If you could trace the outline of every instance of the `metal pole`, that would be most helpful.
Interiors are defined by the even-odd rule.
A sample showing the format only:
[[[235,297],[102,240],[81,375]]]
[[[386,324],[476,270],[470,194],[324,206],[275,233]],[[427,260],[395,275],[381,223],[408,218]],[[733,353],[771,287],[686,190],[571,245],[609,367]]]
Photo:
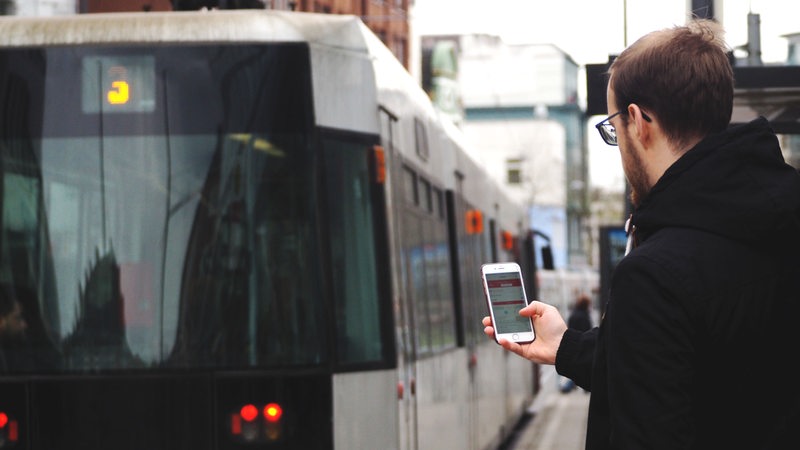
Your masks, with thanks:
[[[623,48],[627,48],[628,44],[628,40],[627,33],[628,33],[627,26],[627,0],[623,0],[623,30],[624,34],[623,39]]]

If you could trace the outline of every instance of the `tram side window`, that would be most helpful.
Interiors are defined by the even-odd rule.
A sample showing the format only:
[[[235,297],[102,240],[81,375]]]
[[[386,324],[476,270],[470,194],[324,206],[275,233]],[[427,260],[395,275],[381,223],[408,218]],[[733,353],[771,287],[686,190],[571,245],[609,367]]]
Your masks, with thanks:
[[[414,341],[414,347],[421,353],[430,352],[429,327],[425,320],[427,316],[425,311],[420,311],[420,306],[425,307],[425,302],[419,298],[424,294],[424,290],[419,284],[424,278],[424,266],[422,256],[421,221],[419,212],[416,207],[419,203],[417,175],[411,168],[404,167],[403,171],[402,186],[404,194],[403,202],[402,225],[403,259],[406,266],[408,299],[413,310],[410,324],[416,332],[412,334]]]
[[[461,287],[466,337],[467,342],[471,345],[483,341],[485,337],[480,326],[476,326],[486,314],[486,308],[483,296],[483,291],[479,277],[475,276],[475,272],[483,263],[490,262],[490,258],[488,250],[488,240],[483,232],[477,233],[468,231],[464,220],[458,220],[458,253],[459,257],[458,266],[461,278]],[[466,212],[476,208],[459,195],[456,200],[459,217],[466,217]]]
[[[383,357],[385,344],[381,339],[381,300],[378,287],[376,264],[375,228],[368,160],[367,146],[362,143],[351,143],[331,138],[324,140],[326,189],[329,214],[330,251],[333,288],[332,292],[335,314],[338,359],[342,363],[350,363],[379,361]]]
[[[455,314],[450,274],[450,260],[444,206],[443,192],[424,178],[417,175],[411,168],[405,167],[404,174],[405,204],[403,218],[403,236],[405,258],[409,280],[409,295],[414,306],[414,326],[416,333],[416,348],[420,355],[432,353],[455,346],[456,339]]]
[[[443,192],[439,189],[433,188],[431,197],[432,201],[429,221],[430,234],[425,234],[432,240],[426,251],[427,255],[426,259],[429,299],[429,318],[431,325],[433,347],[440,349],[455,347],[456,335],[454,301],[450,271],[450,259],[444,210],[444,203]]]
[[[426,272],[430,269],[431,256],[428,241],[432,231],[432,225],[426,219],[426,214],[430,200],[430,184],[425,180],[418,177],[418,201],[417,206],[418,211],[415,227],[417,239],[415,240],[416,248],[414,252],[413,269],[410,273],[413,280],[414,293],[413,295],[415,307],[418,339],[420,353],[433,351],[435,344],[433,340],[434,331],[431,322],[430,299],[436,294],[430,290],[430,280],[432,276]]]

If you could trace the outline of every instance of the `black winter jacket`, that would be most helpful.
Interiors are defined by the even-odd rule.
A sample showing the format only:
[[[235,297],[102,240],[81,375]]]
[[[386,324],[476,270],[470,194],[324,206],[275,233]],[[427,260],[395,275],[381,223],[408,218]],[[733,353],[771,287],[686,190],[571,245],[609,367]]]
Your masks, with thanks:
[[[760,118],[706,138],[675,162],[664,174],[631,217],[639,245],[618,263],[612,276],[608,301],[599,327],[584,333],[566,330],[556,358],[556,370],[591,392],[586,449],[777,449],[800,448],[800,390],[795,387],[797,362],[800,346],[800,173],[784,162],[778,142],[765,119]]]

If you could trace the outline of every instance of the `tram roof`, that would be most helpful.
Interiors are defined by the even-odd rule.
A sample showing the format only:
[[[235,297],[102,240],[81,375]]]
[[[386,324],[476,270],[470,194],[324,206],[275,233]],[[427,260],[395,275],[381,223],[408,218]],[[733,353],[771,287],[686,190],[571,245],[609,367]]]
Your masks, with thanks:
[[[351,15],[339,15],[271,10],[213,10],[207,11],[138,12],[124,13],[99,13],[64,16],[38,17],[0,16],[0,45],[8,47],[21,47],[47,45],[66,45],[83,43],[116,44],[151,42],[193,43],[212,42],[309,42],[362,52],[369,52],[369,44],[365,34],[366,28],[358,17]],[[735,66],[734,71],[736,83],[732,124],[745,123],[759,116],[767,117],[776,132],[783,134],[800,134],[800,66]]]
[[[64,16],[36,17],[0,16],[0,45],[7,47],[19,47],[49,45],[65,45],[91,43],[104,44],[136,44],[146,42],[192,43],[215,42],[310,42],[325,45],[333,45],[348,50],[367,51],[368,46],[365,42],[365,27],[358,17],[351,15],[340,15],[272,10],[212,10],[206,11],[137,12],[123,13],[94,13]]]

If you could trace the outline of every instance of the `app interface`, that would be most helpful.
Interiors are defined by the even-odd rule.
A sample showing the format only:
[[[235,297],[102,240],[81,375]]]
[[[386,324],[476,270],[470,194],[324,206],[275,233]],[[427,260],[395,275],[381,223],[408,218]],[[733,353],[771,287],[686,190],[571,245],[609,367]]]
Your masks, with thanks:
[[[531,331],[530,319],[519,315],[519,310],[526,306],[521,278],[517,272],[486,274],[486,279],[489,297],[494,315],[494,328],[497,333],[514,333]]]

